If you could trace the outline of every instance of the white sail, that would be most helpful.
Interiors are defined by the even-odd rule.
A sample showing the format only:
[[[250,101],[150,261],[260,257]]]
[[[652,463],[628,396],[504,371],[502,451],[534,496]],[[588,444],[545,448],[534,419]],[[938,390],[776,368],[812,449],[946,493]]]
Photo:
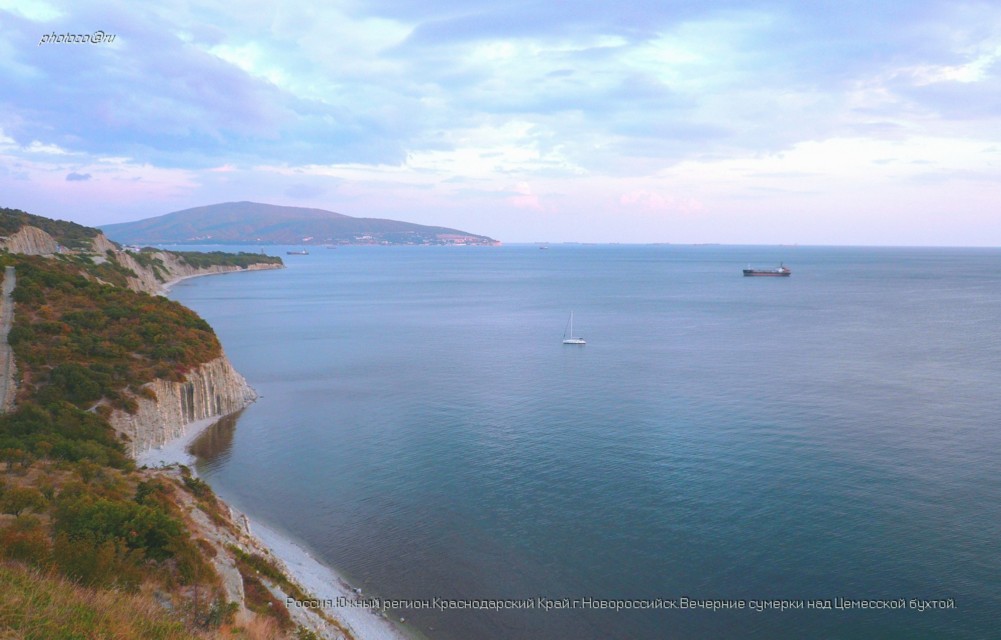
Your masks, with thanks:
[[[564,333],[563,344],[582,345],[586,344],[586,341],[582,338],[573,336],[573,313],[571,310],[568,326]]]

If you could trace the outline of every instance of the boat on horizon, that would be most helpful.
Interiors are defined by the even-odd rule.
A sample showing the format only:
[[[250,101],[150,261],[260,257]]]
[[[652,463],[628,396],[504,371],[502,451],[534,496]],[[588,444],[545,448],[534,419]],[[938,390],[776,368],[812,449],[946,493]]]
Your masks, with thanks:
[[[573,336],[573,313],[571,310],[567,328],[565,328],[564,334],[562,342],[565,345],[569,344],[572,345],[585,345],[586,341],[582,338]]]
[[[742,271],[745,277],[787,277],[791,275],[791,270],[783,265],[785,264],[781,262],[779,268],[769,269],[752,269],[750,266]]]
[[[309,254],[308,250],[304,250],[294,251],[288,250],[290,251],[286,251],[287,255],[309,255]]]

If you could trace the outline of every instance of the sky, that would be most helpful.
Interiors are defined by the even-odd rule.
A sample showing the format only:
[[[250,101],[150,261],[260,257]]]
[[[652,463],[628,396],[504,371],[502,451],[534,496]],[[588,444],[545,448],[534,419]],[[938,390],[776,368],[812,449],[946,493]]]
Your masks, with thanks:
[[[0,205],[89,225],[123,222],[219,202],[247,200],[449,226],[511,242],[549,241],[767,244],[1001,246],[1001,3],[956,1],[652,0],[519,2],[510,0],[188,1],[135,2],[0,0]]]

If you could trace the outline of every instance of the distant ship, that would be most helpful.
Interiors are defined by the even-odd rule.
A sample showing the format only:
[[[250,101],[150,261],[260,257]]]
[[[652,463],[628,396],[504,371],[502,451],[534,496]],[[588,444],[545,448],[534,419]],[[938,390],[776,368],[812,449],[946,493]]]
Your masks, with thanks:
[[[749,267],[743,270],[743,275],[746,277],[758,276],[763,277],[787,277],[791,275],[791,270],[780,263],[779,268],[769,269],[753,269]]]
[[[578,345],[585,345],[586,341],[582,338],[573,336],[573,313],[571,310],[568,326],[564,333],[564,338],[562,341],[563,344]]]
[[[286,252],[288,256],[289,255],[309,255],[309,253],[307,250],[291,251],[291,250]]]

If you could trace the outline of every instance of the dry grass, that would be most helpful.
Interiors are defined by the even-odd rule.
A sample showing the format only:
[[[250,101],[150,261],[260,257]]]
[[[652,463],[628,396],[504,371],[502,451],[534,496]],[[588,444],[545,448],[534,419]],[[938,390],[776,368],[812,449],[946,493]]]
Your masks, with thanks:
[[[80,640],[87,639],[130,640],[136,638],[155,640],[177,640],[199,638],[187,631],[182,623],[170,619],[164,609],[149,596],[124,594],[119,592],[83,588],[68,580],[29,569],[17,563],[1,563],[0,568],[0,582],[3,586],[3,597],[0,601],[0,637],[15,637],[27,640]]]
[[[241,635],[248,640],[273,640],[276,638],[286,637],[277,621],[271,618],[261,617],[259,616],[254,618],[240,629]]]

